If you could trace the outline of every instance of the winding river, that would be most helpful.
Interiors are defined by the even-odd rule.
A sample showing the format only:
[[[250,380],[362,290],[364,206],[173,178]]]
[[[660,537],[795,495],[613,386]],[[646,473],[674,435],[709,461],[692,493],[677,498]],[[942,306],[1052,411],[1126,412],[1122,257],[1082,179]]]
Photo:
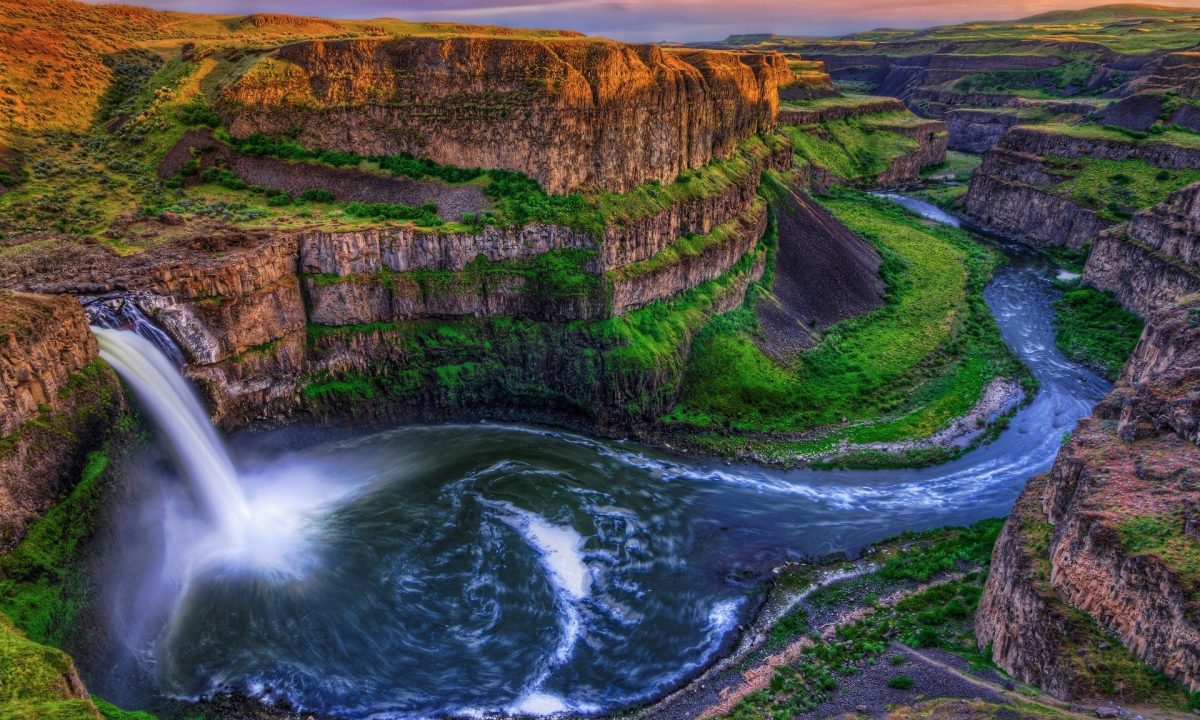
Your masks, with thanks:
[[[234,554],[217,552],[196,517],[188,491],[154,450],[128,464],[129,483],[101,563],[108,582],[93,610],[110,626],[111,644],[86,655],[82,668],[89,686],[106,698],[135,707],[151,704],[156,694],[189,699],[227,688],[313,712],[389,717],[609,711],[660,694],[680,683],[728,647],[772,567],[786,559],[853,551],[900,532],[1006,515],[1028,476],[1048,469],[1065,435],[1106,391],[1105,381],[1057,353],[1052,333],[1053,265],[1032,249],[1005,245],[1012,262],[1000,268],[985,294],[1007,342],[1040,381],[1040,390],[996,441],[941,467],[883,471],[779,471],[673,457],[633,444],[603,442],[535,427],[480,424],[404,428],[362,437],[314,438],[302,429],[235,436],[230,442],[255,525]],[[892,196],[913,211],[943,223],[957,221],[923,202]]]

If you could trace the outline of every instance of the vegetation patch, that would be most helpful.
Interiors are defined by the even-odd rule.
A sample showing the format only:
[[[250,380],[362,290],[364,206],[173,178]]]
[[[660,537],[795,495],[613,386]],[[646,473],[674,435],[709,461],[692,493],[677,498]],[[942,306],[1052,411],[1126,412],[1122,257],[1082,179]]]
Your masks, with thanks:
[[[1171,571],[1179,576],[1181,585],[1192,590],[1191,596],[1193,600],[1200,599],[1200,542],[1186,533],[1184,518],[1177,516],[1147,516],[1139,515],[1124,519],[1117,525],[1117,532],[1126,551],[1133,554],[1150,554],[1159,558]]]
[[[1112,294],[1086,286],[1077,286],[1066,291],[1055,303],[1055,336],[1057,348],[1069,359],[1092,367],[1111,381],[1115,381],[1123,365],[1134,349],[1143,329],[1143,322],[1134,314],[1122,307]]]
[[[784,365],[770,358],[756,345],[757,320],[751,304],[758,296],[751,294],[747,305],[712,319],[695,341],[679,404],[664,420],[680,428],[761,433],[790,433],[840,427],[791,445],[794,454],[815,454],[828,450],[843,438],[856,443],[926,437],[968,411],[980,397],[985,386],[997,376],[1023,377],[1026,372],[1006,348],[981,293],[1001,256],[954,229],[925,224],[892,204],[855,191],[839,190],[821,201],[841,221],[873,243],[885,259],[881,271],[888,289],[885,307],[829,328],[817,346]],[[714,442],[743,443],[744,439],[717,435]]]
[[[1200,181],[1200,169],[1168,169],[1155,166],[1142,160],[1129,160],[1119,161],[1088,158],[1067,158],[1051,156],[1046,158],[1046,167],[1062,180],[1043,189],[1057,194],[1069,196],[1077,204],[1093,209],[1100,215],[1115,222],[1127,221],[1135,212],[1163,202],[1170,193]]]
[[[763,259],[763,248],[748,252],[724,275],[663,301],[658,301],[621,316],[599,320],[556,322],[500,317],[453,321],[419,320],[349,326],[309,326],[309,341],[319,356],[323,347],[337,348],[341,337],[370,333],[380,334],[390,352],[390,362],[377,364],[366,370],[338,374],[318,373],[309,378],[302,393],[316,404],[395,403],[449,410],[472,406],[513,405],[529,410],[548,409],[584,417],[594,422],[619,415],[623,423],[641,424],[666,411],[677,392],[691,338],[711,315],[716,305],[745,285],[746,277]],[[540,279],[554,278],[559,259],[566,263],[557,269],[573,277],[580,267],[569,251],[536,257],[533,262],[551,264],[538,271]],[[554,292],[568,292],[574,283],[563,279],[549,281]],[[316,282],[342,282],[337,276],[310,276]],[[589,283],[603,280],[599,275],[589,275]]]
[[[852,183],[873,183],[878,176],[889,169],[893,161],[919,149],[919,143],[912,138],[878,127],[878,121],[889,118],[900,120],[902,113],[889,113],[885,115],[856,117],[843,120],[832,120],[806,126],[791,126],[784,128],[792,140],[796,158]]]
[[[911,676],[903,671],[904,655],[886,655],[894,640],[913,647],[937,647],[963,656],[977,664],[990,664],[977,650],[971,628],[993,546],[1003,521],[990,519],[967,528],[948,528],[905,535],[887,542],[866,558],[883,558],[883,565],[873,573],[828,585],[812,594],[771,628],[767,653],[805,636],[816,640],[793,662],[776,667],[766,688],[746,696],[726,717],[741,720],[768,718],[789,718],[815,710],[867,668],[884,662],[899,669],[886,683],[894,689],[907,690],[914,686]],[[869,608],[865,618],[839,627],[831,639],[819,640],[809,622],[806,606],[835,617],[842,610]],[[954,571],[967,573],[963,579],[943,582],[882,607],[877,594],[902,588],[918,589],[913,580],[924,582]],[[942,561],[926,566],[920,556],[933,551]],[[922,567],[915,575],[895,570]]]

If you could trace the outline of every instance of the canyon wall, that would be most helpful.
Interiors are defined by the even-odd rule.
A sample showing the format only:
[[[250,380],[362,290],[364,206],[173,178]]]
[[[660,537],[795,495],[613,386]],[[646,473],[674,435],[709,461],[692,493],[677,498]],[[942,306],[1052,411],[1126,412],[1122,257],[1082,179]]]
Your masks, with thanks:
[[[1076,427],[1049,473],[1030,481],[1002,533],[975,622],[980,647],[991,646],[994,661],[1016,677],[1063,697],[1082,697],[1114,690],[1096,686],[1103,679],[1125,681],[1120,652],[1147,664],[1195,691],[1200,690],[1200,477],[1200,400],[1195,392],[1200,375],[1200,260],[1200,184],[1173,193],[1164,203],[1137,214],[1128,224],[1099,234],[1085,268],[1085,281],[1107,290],[1148,320],[1143,334],[1112,392]],[[1111,648],[1110,632],[1120,645]]]
[[[964,214],[983,227],[1037,245],[1049,245],[1078,249],[1091,242],[1116,223],[1073,198],[1068,188],[1054,187],[1072,178],[1055,167],[1053,163],[1077,158],[1083,160],[1139,160],[1164,169],[1200,168],[1200,150],[1156,141],[1130,141],[1100,137],[1085,137],[1039,128],[1017,126],[1005,132],[997,145],[987,152],[979,169],[973,174],[970,187],[964,199]]]
[[[0,291],[0,551],[7,550],[23,536],[27,522],[45,512],[78,478],[86,453],[99,447],[107,431],[123,407],[123,397],[113,372],[97,360],[98,349],[77,299],[66,296],[55,297]]]
[[[1125,225],[1100,234],[1095,241],[1084,270],[1084,280],[1095,287],[1113,292],[1121,303],[1144,317],[1153,315],[1156,308],[1200,289],[1200,183],[1171,194],[1165,202],[1138,213]]]
[[[1200,408],[1193,391],[1200,369],[1200,298],[1193,296],[1158,309],[1115,389],[1077,427],[1049,474],[1032,479],[1007,524],[993,555],[993,565],[975,623],[980,647],[992,646],[993,660],[1013,675],[1062,697],[1087,697],[1102,668],[1111,632],[1135,657],[1195,690],[1200,690],[1200,601],[1195,563],[1200,557],[1197,514],[1200,509],[1198,427]]]
[[[409,153],[454,166],[514,169],[534,177],[550,192],[565,192],[585,185],[623,192],[650,180],[670,183],[683,171],[731,155],[741,140],[775,127],[780,87],[791,84],[795,78],[782,55],[674,49],[628,45],[596,39],[541,40],[456,37],[304,42],[286,46],[262,58],[224,92],[218,109],[234,136],[262,133],[293,136],[307,147],[353,151],[362,155]]]

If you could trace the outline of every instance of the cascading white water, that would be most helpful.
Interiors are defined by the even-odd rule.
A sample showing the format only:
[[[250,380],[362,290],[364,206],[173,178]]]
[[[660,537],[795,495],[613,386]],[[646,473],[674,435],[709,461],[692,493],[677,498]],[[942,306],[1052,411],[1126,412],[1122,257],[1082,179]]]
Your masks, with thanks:
[[[181,367],[185,362],[184,354],[170,336],[147,318],[131,296],[123,295],[115,295],[96,298],[83,298],[84,309],[92,326],[112,330],[128,330],[149,341],[177,367]]]
[[[130,386],[173,454],[181,471],[195,490],[211,522],[219,528],[226,541],[235,547],[241,546],[251,515],[249,504],[239,484],[234,465],[202,405],[186,379],[156,346],[134,332],[92,327],[100,347],[100,354]]]

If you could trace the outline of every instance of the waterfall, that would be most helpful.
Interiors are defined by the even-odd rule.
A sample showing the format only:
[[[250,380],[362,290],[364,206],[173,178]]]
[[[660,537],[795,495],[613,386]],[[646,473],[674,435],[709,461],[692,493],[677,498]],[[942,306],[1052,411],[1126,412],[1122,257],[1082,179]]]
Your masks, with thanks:
[[[249,504],[239,484],[234,466],[217,432],[190,384],[157,346],[138,332],[92,327],[100,347],[100,357],[111,365],[131,388],[175,458],[179,469],[191,485],[212,522],[218,526],[227,541],[236,546],[241,545],[251,516]]]
[[[80,298],[92,326],[112,330],[128,330],[147,340],[172,361],[176,367],[182,367],[185,363],[185,358],[179,347],[168,334],[148,319],[132,299],[123,295]]]

